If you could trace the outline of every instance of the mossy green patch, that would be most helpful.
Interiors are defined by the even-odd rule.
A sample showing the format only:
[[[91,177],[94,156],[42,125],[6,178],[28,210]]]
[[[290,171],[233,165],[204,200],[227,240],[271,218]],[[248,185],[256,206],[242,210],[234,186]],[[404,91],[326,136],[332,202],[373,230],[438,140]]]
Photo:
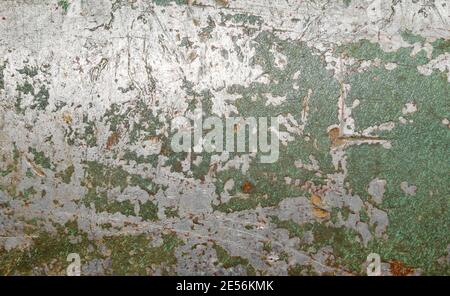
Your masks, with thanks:
[[[290,238],[295,237],[302,238],[304,234],[305,230],[302,226],[298,224],[291,220],[281,220],[276,216],[271,216],[271,222],[275,224],[277,228],[280,228],[288,230]]]
[[[8,251],[0,248],[0,275],[31,275],[35,272],[53,275],[65,275],[66,269],[69,264],[66,257],[71,253],[76,253],[80,255],[82,265],[93,259],[104,259],[105,255],[99,251],[101,244],[111,252],[111,269],[105,270],[105,274],[122,275],[147,275],[149,270],[156,267],[167,269],[168,273],[174,274],[172,266],[176,264],[175,249],[184,243],[175,233],[163,234],[162,238],[163,242],[160,246],[154,247],[150,245],[151,237],[145,234],[104,237],[102,241],[89,241],[87,234],[80,231],[75,221],[71,221],[62,226],[56,226],[57,233],[38,232],[37,236],[33,238],[31,246],[23,250],[18,248]],[[30,231],[36,236],[36,231]]]
[[[441,54],[450,53],[450,39],[444,40],[446,39],[439,38],[441,39],[438,39],[432,43],[433,49],[432,57],[435,58]]]
[[[379,59],[384,62],[387,63],[391,62],[400,64],[404,66],[414,67],[428,63],[429,60],[424,49],[412,56],[411,55],[412,47],[401,48],[396,51],[386,52],[382,49],[378,43],[373,43],[369,41],[364,39],[355,43],[347,44],[337,48],[335,53],[338,55],[342,54],[350,56],[362,61],[363,60],[370,60]]]
[[[354,193],[369,201],[367,189],[371,180],[378,178],[387,180],[386,190],[381,208],[387,211],[389,219],[387,231],[388,239],[384,241],[378,241],[372,246],[384,259],[399,260],[408,266],[422,269],[426,274],[435,274],[441,272],[436,260],[443,256],[446,247],[450,242],[449,230],[450,226],[450,193],[448,186],[450,179],[448,173],[450,133],[449,129],[441,123],[442,119],[450,117],[448,101],[450,86],[445,75],[437,71],[428,76],[421,75],[415,67],[416,64],[405,49],[387,54],[381,53],[370,44],[372,52],[367,56],[368,51],[355,48],[349,51],[354,55],[366,58],[380,57],[399,64],[397,68],[389,71],[382,68],[372,68],[362,73],[352,73],[346,80],[352,87],[347,97],[347,105],[351,105],[357,98],[361,104],[353,110],[352,116],[355,120],[356,130],[360,131],[368,127],[392,121],[395,125],[391,131],[379,132],[380,137],[390,142],[392,147],[387,149],[379,145],[360,145],[347,148],[348,176],[347,180]],[[401,182],[416,186],[417,190],[414,195],[409,195],[401,189]],[[402,111],[406,103],[415,104],[417,111],[405,115]],[[407,123],[401,123],[398,117],[404,117]],[[362,47],[368,46],[365,42]]]
[[[18,72],[23,75],[27,76],[31,78],[35,77],[38,73],[39,68],[36,66],[24,66],[24,68],[20,69],[18,69]]]
[[[318,161],[321,171],[325,173],[334,171],[329,153],[330,141],[327,132],[329,126],[338,122],[337,102],[340,92],[339,84],[325,68],[323,61],[310,50],[304,43],[290,40],[281,40],[270,33],[262,32],[254,40],[255,54],[252,60],[252,64],[262,67],[263,73],[267,74],[270,82],[266,83],[253,82],[247,87],[240,85],[232,85],[226,90],[232,94],[236,94],[241,96],[235,103],[241,117],[249,117],[292,116],[298,123],[302,123],[301,111],[307,106],[309,111],[303,135],[294,135],[295,139],[286,145],[280,144],[279,159],[274,163],[270,164],[258,163],[258,157],[254,160],[245,176],[237,170],[230,172],[218,172],[216,186],[219,194],[224,182],[232,178],[238,186],[247,180],[253,180],[254,190],[249,194],[249,198],[241,198],[233,197],[228,203],[217,206],[217,210],[228,212],[249,209],[258,206],[273,206],[279,203],[284,198],[295,197],[305,193],[299,186],[289,185],[284,182],[285,177],[297,180],[300,185],[309,180],[321,185],[324,181],[323,177],[316,176],[314,172],[298,169],[295,165],[295,161],[300,160],[304,163],[310,163],[311,156]],[[266,106],[267,95],[287,98],[279,106]],[[288,59],[283,67],[277,65],[273,50],[277,51]],[[283,126],[279,129],[284,131]]]
[[[351,3],[351,0],[343,0],[345,7],[349,7]]]
[[[110,213],[120,213],[126,216],[131,216],[135,215],[134,206],[134,204],[128,200],[125,200],[125,201],[118,202],[120,201],[115,201],[109,202],[105,208],[106,211]]]
[[[6,164],[6,167],[4,169],[0,169],[0,176],[4,177],[16,171],[17,171],[19,163],[20,155],[19,151],[15,143],[13,143],[12,147],[12,151],[10,155],[10,158],[5,155],[2,158],[3,164]]]
[[[426,39],[423,37],[419,35],[417,35],[413,33],[409,30],[406,30],[401,33],[403,40],[411,44],[418,43],[424,44],[422,43],[424,43]]]
[[[119,202],[112,197],[108,199],[108,190],[114,188],[119,188],[121,192],[128,186],[137,186],[152,195],[157,187],[151,180],[144,178],[139,175],[130,173],[120,167],[112,167],[93,161],[84,162],[85,166],[85,175],[81,185],[88,187],[88,192],[83,199],[83,203],[88,206],[93,203],[97,211],[106,211],[112,213],[119,212],[125,215],[134,215],[134,204],[127,200]],[[150,200],[141,206],[141,213],[144,219],[155,221],[157,218],[157,207]]]
[[[89,120],[88,119],[87,115],[83,115],[83,123],[85,124],[84,131],[84,132],[79,138],[84,140],[89,147],[93,147],[97,145],[97,131],[95,121]]]
[[[250,264],[248,260],[239,256],[231,256],[224,248],[217,244],[213,244],[215,245],[213,247],[216,252],[219,265],[220,264],[225,268],[229,268],[241,265],[247,270],[247,276],[256,275],[256,271],[252,265]]]
[[[157,137],[157,130],[163,127],[163,122],[160,122],[160,119],[144,100],[137,100],[133,106],[120,106],[117,104],[112,104],[110,108],[105,113],[102,120],[110,124],[110,130],[113,132],[121,133],[121,136],[128,138],[128,144],[134,144],[145,141],[153,137]]]
[[[148,201],[141,205],[140,206],[140,210],[139,214],[144,220],[153,221],[157,221],[158,219],[157,212],[158,214],[158,206],[153,203],[154,202]]]
[[[31,196],[32,196],[38,192],[33,188],[35,187],[29,187],[22,191],[21,193],[20,191],[19,196],[25,199],[29,199],[30,197]]]
[[[144,234],[134,236],[129,235],[106,238],[105,244],[111,251],[112,270],[114,275],[147,275],[153,271],[155,267],[159,266],[164,269],[170,274],[175,274],[170,268],[176,264],[175,249],[184,243],[176,234],[172,233],[163,235],[163,241],[160,247],[151,247],[151,238]]]
[[[107,192],[102,190],[98,190],[91,188],[83,198],[83,202],[87,207],[94,206],[97,212],[120,213],[126,216],[131,216],[135,215],[134,209],[134,205],[129,200],[121,201],[120,202],[113,199],[109,199]]]
[[[28,107],[39,110],[45,110],[49,104],[49,100],[50,96],[49,91],[45,85],[40,85],[37,92],[35,88],[32,83],[26,81],[22,84],[18,84],[16,88],[19,94],[17,98],[15,103],[16,109],[19,113],[23,113],[26,107],[21,105],[25,95],[30,95],[34,98],[32,103]]]
[[[288,268],[288,275],[291,276],[312,276],[316,275],[316,273],[311,265],[301,265],[297,264]]]
[[[225,14],[221,13],[221,21],[223,25],[226,22],[231,22],[235,24],[246,25],[252,25],[261,26],[263,22],[263,21],[262,17],[256,15],[240,13],[232,14]]]
[[[413,120],[425,117],[425,120],[434,125],[433,121],[439,121],[439,118],[444,118],[449,115],[448,110],[448,100],[450,88],[445,76],[439,72],[428,76],[424,76],[415,69],[407,66],[399,66],[395,69],[390,71],[380,68],[373,68],[363,73],[356,73],[348,77],[347,81],[351,85],[351,89],[346,99],[346,103],[351,106],[354,100],[360,100],[360,105],[354,109],[352,116],[355,120],[355,126],[357,130],[362,130],[371,126],[377,125],[391,121],[398,122],[399,117],[403,116]],[[417,105],[418,112],[410,115],[405,115],[401,112],[406,103],[412,103]],[[427,122],[422,122],[422,124],[427,124]]]
[[[79,231],[76,222],[71,221],[62,226],[56,226],[57,230],[56,234],[38,231],[31,232],[37,236],[33,238],[31,246],[23,250],[17,248],[9,251],[0,248],[0,275],[31,275],[36,268],[40,273],[44,272],[48,274],[59,275],[64,275],[68,265],[67,260],[68,253],[78,253],[83,260],[88,260],[96,256],[95,253],[89,253],[87,235]],[[80,237],[82,242],[76,243],[71,242],[71,237]]]
[[[85,162],[85,179],[83,184],[88,186],[92,188],[99,187],[112,188],[119,187],[122,192],[128,185],[128,181],[129,173],[120,167],[113,167],[109,166],[93,161]]]
[[[364,248],[364,246],[359,242],[358,235],[355,231],[342,227],[335,227],[326,225],[322,223],[308,223],[300,225],[291,220],[287,220],[283,221],[276,217],[272,217],[272,222],[276,224],[277,228],[280,228],[288,230],[291,237],[298,237],[302,239],[305,232],[310,230],[314,236],[313,244],[309,245],[301,244],[300,249],[304,251],[310,251],[312,246],[316,250],[326,246],[331,246],[333,249],[333,253],[336,259],[333,265],[344,267],[348,271],[354,274],[361,274],[361,267],[370,251]],[[304,272],[304,266],[300,266],[298,272]],[[296,274],[295,270],[292,270],[292,275]]]
[[[70,2],[67,0],[59,0],[58,2],[58,6],[62,8],[65,13],[67,13],[68,9],[70,5]]]
[[[43,151],[39,151],[35,148],[31,147],[29,147],[28,151],[30,152],[29,153],[33,154],[34,158],[33,160],[35,164],[43,168],[55,171],[55,167],[52,163],[49,157],[46,156]]]
[[[74,172],[74,167],[73,165],[69,165],[65,170],[58,173],[54,176],[61,178],[64,183],[69,184],[71,179]]]
[[[38,92],[34,95],[35,99],[34,98],[34,102],[31,106],[31,109],[35,109],[36,108],[39,110],[45,110],[45,109],[49,104],[49,98],[50,96],[49,91],[45,85],[41,85]]]
[[[164,211],[165,214],[167,218],[179,218],[180,216],[179,217],[179,212],[177,208],[173,207],[166,207]]]

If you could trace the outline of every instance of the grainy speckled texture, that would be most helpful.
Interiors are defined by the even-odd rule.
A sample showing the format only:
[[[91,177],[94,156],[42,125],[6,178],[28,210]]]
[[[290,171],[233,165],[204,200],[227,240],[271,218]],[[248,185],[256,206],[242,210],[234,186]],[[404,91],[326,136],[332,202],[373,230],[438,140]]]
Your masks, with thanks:
[[[450,274],[450,148],[450,6],[447,0],[304,0],[169,1],[113,0],[1,0],[0,9],[0,274],[65,274],[68,253],[80,253],[83,274],[149,274],[210,275],[365,274],[367,255],[374,252],[381,255],[383,274]],[[267,165],[257,161],[257,153],[174,153],[171,148],[171,120],[180,114],[191,118],[201,103],[204,116],[279,116],[281,141],[279,161]]]

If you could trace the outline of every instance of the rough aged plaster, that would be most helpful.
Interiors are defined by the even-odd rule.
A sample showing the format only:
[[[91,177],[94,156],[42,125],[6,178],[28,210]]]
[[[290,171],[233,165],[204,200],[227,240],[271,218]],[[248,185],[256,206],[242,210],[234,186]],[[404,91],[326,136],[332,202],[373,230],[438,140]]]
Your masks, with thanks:
[[[381,254],[383,274],[449,274],[450,219],[450,181],[448,175],[450,51],[450,7],[446,0],[241,1],[39,0],[5,0],[0,3],[0,274],[64,274],[68,252],[77,252],[82,258],[82,274],[275,274],[364,274],[367,254],[374,252]],[[277,116],[280,127],[280,161],[265,166],[258,163],[256,153],[175,153],[170,149],[171,120],[180,115],[193,119],[200,104],[205,116]]]

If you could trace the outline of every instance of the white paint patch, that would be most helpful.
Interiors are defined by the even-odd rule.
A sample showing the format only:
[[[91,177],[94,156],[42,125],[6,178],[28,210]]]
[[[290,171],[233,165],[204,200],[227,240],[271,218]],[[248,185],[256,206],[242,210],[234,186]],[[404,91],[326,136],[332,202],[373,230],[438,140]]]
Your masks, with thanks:
[[[386,122],[379,125],[372,126],[367,128],[368,129],[363,130],[362,135],[370,137],[375,135],[372,135],[376,132],[386,131],[390,131],[394,129],[395,125],[395,123],[391,121],[390,122]]]
[[[385,69],[388,70],[393,70],[397,68],[397,64],[395,63],[389,63],[385,64]]]
[[[402,191],[406,193],[408,195],[414,196],[416,194],[417,188],[417,187],[413,185],[409,185],[408,182],[404,181],[405,182],[401,182],[400,186]]]
[[[432,74],[435,69],[440,71],[441,72],[447,72],[447,79],[449,83],[450,81],[450,53],[446,53],[440,55],[426,64],[417,66],[417,70],[422,74],[428,76]]]
[[[265,93],[267,94],[264,94],[267,99],[265,106],[269,106],[270,105],[274,106],[278,106],[282,104],[285,100],[286,102],[286,97],[284,96],[273,96],[273,95],[269,93]]]
[[[368,214],[370,219],[369,223],[375,226],[375,236],[378,237],[383,237],[383,235],[386,231],[389,221],[387,213],[369,204],[367,206],[368,210]]]
[[[378,204],[380,204],[381,203],[385,192],[386,180],[375,178],[377,179],[373,179],[369,184],[368,192],[372,197],[374,201]]]
[[[442,121],[441,120],[442,124],[446,125],[449,129],[450,127],[450,121],[446,118],[445,117]]]
[[[320,170],[319,163],[315,158],[313,155],[309,155],[310,164],[306,164],[301,161],[303,160],[296,160],[294,163],[295,166],[300,169],[304,169],[310,171],[318,171]]]
[[[274,63],[276,67],[282,70],[286,67],[288,61],[286,56],[278,51],[277,50],[274,46],[269,51],[273,54],[275,61]]]
[[[416,103],[412,102],[408,102],[407,104],[406,102],[404,109],[403,107],[402,112],[404,115],[413,113],[417,111],[417,107]]]

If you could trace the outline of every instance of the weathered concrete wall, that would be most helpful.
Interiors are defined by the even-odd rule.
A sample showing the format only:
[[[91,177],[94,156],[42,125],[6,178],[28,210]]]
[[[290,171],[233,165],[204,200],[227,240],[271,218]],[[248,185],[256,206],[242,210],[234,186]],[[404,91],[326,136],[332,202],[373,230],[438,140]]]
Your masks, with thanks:
[[[450,179],[449,175],[450,111],[450,6],[447,0],[341,0],[337,1],[165,0],[2,0],[0,10],[0,274],[65,274],[68,253],[80,253],[83,274],[365,274],[368,254],[377,253],[381,257],[383,274],[450,274]],[[280,143],[279,160],[268,165],[258,161],[261,153],[175,153],[172,148],[172,119],[180,115],[193,119],[200,106],[204,116],[278,117]]]

